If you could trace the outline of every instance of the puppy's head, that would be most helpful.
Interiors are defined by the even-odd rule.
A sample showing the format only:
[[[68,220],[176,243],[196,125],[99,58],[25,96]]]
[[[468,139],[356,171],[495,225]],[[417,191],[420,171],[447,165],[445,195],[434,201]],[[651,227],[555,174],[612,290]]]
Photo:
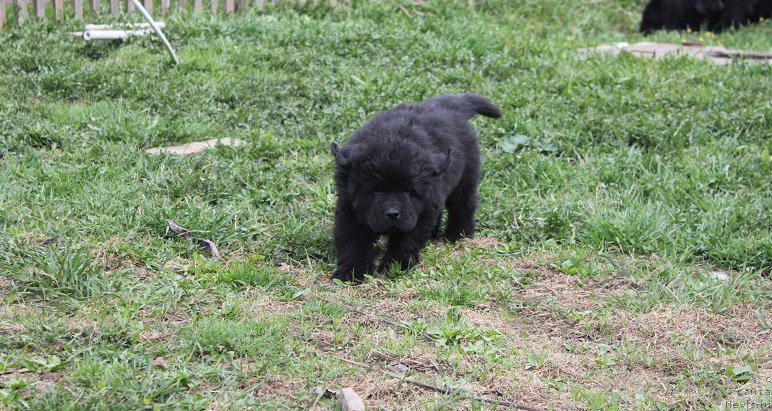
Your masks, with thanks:
[[[647,35],[658,29],[665,28],[672,17],[669,15],[673,12],[669,8],[673,6],[666,0],[649,0],[643,12],[639,31]]]
[[[424,210],[435,202],[444,200],[437,198],[435,186],[451,163],[451,152],[443,153],[429,153],[409,141],[402,141],[382,145],[374,144],[364,147],[340,148],[333,142],[332,147],[339,173],[345,174],[345,186],[340,188],[346,193],[338,193],[349,199],[359,221],[365,223],[376,234],[406,233],[413,230]]]

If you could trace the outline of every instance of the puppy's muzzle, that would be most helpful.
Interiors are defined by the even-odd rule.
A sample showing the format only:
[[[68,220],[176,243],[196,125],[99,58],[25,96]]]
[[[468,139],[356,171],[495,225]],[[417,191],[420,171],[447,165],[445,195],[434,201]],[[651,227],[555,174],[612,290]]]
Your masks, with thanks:
[[[390,221],[394,221],[398,220],[400,216],[400,212],[398,209],[394,208],[390,208],[385,210],[385,217]]]

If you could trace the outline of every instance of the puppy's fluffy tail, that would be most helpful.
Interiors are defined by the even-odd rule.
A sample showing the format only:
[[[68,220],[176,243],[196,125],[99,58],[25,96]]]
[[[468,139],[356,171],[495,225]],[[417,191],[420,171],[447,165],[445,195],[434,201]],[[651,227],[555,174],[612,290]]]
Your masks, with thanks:
[[[502,114],[499,108],[486,98],[475,94],[470,93],[461,95],[447,95],[434,98],[427,101],[427,103],[435,103],[447,109],[463,113],[468,119],[478,114],[492,118],[499,118]]]

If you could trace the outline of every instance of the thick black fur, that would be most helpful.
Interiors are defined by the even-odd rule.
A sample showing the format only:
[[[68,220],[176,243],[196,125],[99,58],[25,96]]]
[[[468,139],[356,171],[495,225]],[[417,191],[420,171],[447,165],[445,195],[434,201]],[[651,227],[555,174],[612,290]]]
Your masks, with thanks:
[[[758,22],[762,18],[769,18],[772,13],[772,0],[650,0],[644,9],[640,26],[641,33],[649,34],[659,29],[670,30],[685,30],[689,28],[696,31],[704,24],[709,31],[718,32],[734,27],[745,24]]]
[[[337,268],[331,278],[362,281],[366,273],[372,273],[376,255],[374,245],[380,235],[388,235],[388,243],[379,270],[387,269],[396,263],[404,270],[418,263],[420,251],[431,238],[439,235],[439,224],[444,208],[448,209],[448,221],[444,236],[450,242],[474,235],[480,168],[480,154],[477,136],[468,120],[476,114],[497,118],[501,116],[500,109],[483,97],[472,94],[455,96],[451,95],[432,98],[419,104],[403,104],[378,115],[353,134],[342,148],[332,142],[332,150],[336,163],[335,179],[337,194],[334,234]]]

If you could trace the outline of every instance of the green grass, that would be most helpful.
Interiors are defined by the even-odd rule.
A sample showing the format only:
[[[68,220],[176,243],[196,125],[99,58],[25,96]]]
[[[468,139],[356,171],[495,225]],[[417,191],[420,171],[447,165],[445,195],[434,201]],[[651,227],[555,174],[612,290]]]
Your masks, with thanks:
[[[0,34],[0,409],[331,409],[335,402],[317,391],[352,386],[372,409],[488,409],[460,392],[449,396],[422,390],[383,373],[390,363],[402,362],[412,378],[440,386],[464,388],[479,396],[552,408],[621,409],[730,409],[732,404],[769,404],[771,298],[772,236],[772,65],[739,62],[722,67],[678,56],[657,60],[576,52],[578,48],[623,41],[698,41],[769,52],[770,22],[714,35],[663,32],[646,39],[635,32],[642,1],[569,2],[562,0],[494,1],[470,8],[448,2],[354,2],[345,8],[283,6],[234,18],[182,14],[164,17],[167,33],[183,64],[175,68],[155,37],[133,38],[121,44],[87,42],[65,35],[80,24],[31,21]],[[470,91],[487,96],[503,109],[502,120],[474,119],[484,154],[477,239],[453,245],[431,244],[422,252],[423,264],[405,273],[391,272],[356,287],[326,280],[335,266],[331,238],[334,197],[329,141],[341,141],[376,113],[401,102]],[[217,137],[239,138],[248,144],[237,148],[220,147],[194,156],[146,155],[146,148]],[[168,218],[218,245],[225,261],[219,263],[167,229]]]

